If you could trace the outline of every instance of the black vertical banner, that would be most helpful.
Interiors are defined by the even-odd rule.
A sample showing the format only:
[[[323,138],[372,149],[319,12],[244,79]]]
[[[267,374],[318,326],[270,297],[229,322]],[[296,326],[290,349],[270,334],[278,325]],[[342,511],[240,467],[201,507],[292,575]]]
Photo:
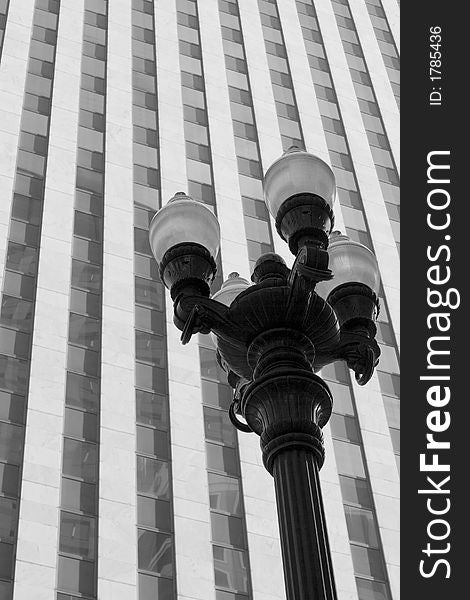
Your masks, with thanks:
[[[402,3],[402,112],[401,156],[402,240],[401,249],[402,271],[402,323],[401,327],[403,388],[401,401],[402,425],[402,499],[401,554],[402,596],[404,600],[438,600],[470,597],[465,584],[470,573],[466,540],[470,531],[468,469],[470,456],[469,395],[466,379],[470,377],[470,354],[467,341],[470,334],[467,309],[466,281],[470,274],[470,231],[465,223],[470,219],[469,194],[463,185],[463,173],[470,170],[468,154],[459,143],[470,134],[469,119],[470,103],[466,102],[468,83],[468,25],[463,13],[466,4],[429,0],[423,3]]]

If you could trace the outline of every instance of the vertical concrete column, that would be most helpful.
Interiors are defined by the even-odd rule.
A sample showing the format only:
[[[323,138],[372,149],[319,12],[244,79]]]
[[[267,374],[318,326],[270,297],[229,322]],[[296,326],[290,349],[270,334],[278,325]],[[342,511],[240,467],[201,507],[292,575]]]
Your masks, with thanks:
[[[178,600],[215,600],[214,570],[212,554],[208,483],[206,464],[199,358],[196,335],[185,347],[181,345],[179,332],[173,324],[173,304],[167,292],[166,297],[171,449],[173,483],[174,533],[176,553],[176,572]],[[182,102],[176,3],[172,0],[163,0],[155,3],[156,42],[157,48],[157,79],[159,99],[159,116],[162,200],[163,205],[178,191],[187,191],[183,109]]]
[[[134,354],[135,350],[134,317],[133,166],[132,153],[132,71],[131,0],[108,1],[108,38],[106,106],[105,175],[103,262],[102,351],[101,387],[98,546],[98,597],[102,600],[135,600],[137,596],[137,565],[135,421]]]

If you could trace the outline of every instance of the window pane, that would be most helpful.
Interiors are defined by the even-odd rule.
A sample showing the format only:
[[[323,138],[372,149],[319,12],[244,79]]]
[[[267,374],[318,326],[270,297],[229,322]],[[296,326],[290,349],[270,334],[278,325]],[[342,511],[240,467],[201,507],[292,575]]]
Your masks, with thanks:
[[[167,393],[167,382],[168,378],[166,369],[148,365],[138,362],[136,365],[136,386],[144,389],[151,390],[156,393],[164,394]]]
[[[361,509],[349,506],[345,506],[345,511],[349,537],[352,542],[356,542],[377,548],[379,546],[376,526],[374,522],[373,515],[371,511]]]
[[[363,479],[355,479],[350,477],[340,476],[340,480],[341,490],[344,502],[361,506],[365,508],[372,508],[372,501],[368,482]]]
[[[333,409],[334,413],[342,414],[347,415],[355,415],[351,393],[350,387],[348,386],[329,381],[327,386],[329,387],[333,397]]]
[[[229,592],[225,592],[220,590],[216,590],[216,600],[248,600],[248,596],[240,594],[237,594]]]
[[[66,404],[69,406],[74,406],[78,408],[82,408],[88,411],[97,412],[97,410],[99,399],[99,382],[96,380],[85,376],[72,373],[67,373],[66,398]]]
[[[155,499],[143,496],[138,496],[138,524],[143,526],[171,531],[172,527],[170,503],[166,501]]]
[[[22,424],[24,420],[25,399],[21,396],[16,395],[8,392],[0,391],[0,419]]]
[[[173,587],[173,580],[160,577],[151,576],[139,573],[139,600],[173,600],[174,596]]]
[[[147,493],[163,499],[169,499],[169,486],[168,463],[156,459],[137,456],[137,486],[138,492]]]
[[[80,593],[92,596],[94,593],[95,582],[94,563],[89,562],[77,559],[68,558],[63,556],[59,556],[58,573],[58,588],[62,590],[74,593]]]
[[[146,362],[157,365],[164,368],[166,364],[166,346],[164,338],[161,336],[152,335],[148,333],[136,330],[136,360]]]
[[[98,426],[96,414],[84,412],[79,410],[75,410],[70,408],[65,408],[65,416],[64,433],[69,436],[81,438],[90,441],[96,441],[98,433]]]
[[[96,514],[96,485],[70,479],[64,477],[62,478],[61,499],[61,504],[63,508],[79,511],[81,511],[92,514]]]
[[[18,467],[11,465],[0,463],[0,491],[4,494],[10,496],[16,496],[18,492],[18,473],[19,475]]]
[[[218,363],[216,358],[216,354],[215,350],[207,348],[201,346],[199,349],[200,356],[201,374],[202,377],[208,378],[220,381],[223,383],[226,383],[227,377],[226,373]]]
[[[206,443],[207,465],[208,469],[212,469],[218,471],[225,472],[230,475],[239,475],[239,460],[235,449],[224,446],[217,445],[209,443]]]
[[[10,357],[0,355],[0,387],[6,390],[10,390],[21,394],[25,394],[29,370],[29,362],[20,360]]]
[[[139,390],[136,390],[136,404],[137,422],[139,423],[151,425],[161,428],[167,429],[168,425],[168,404],[166,396],[160,396]]]
[[[380,553],[378,550],[361,547],[351,544],[352,555],[354,570],[357,575],[363,575],[363,576],[384,581],[385,580],[385,576],[382,558]]]
[[[165,325],[163,315],[161,312],[137,306],[136,309],[136,315],[135,313],[136,321],[135,326],[139,329],[149,330],[156,333],[164,334],[165,330]]]
[[[163,287],[161,283],[137,277],[135,279],[135,289],[136,303],[151,307],[159,310],[163,310]]]
[[[244,548],[246,544],[245,539],[242,519],[237,517],[228,516],[215,513],[211,513],[212,541],[227,544],[240,548]]]
[[[224,548],[217,546],[213,546],[214,569],[215,577],[215,585],[235,591],[244,593],[248,593],[248,579],[246,557],[244,552]]]
[[[360,436],[358,426],[355,417],[332,414],[330,421],[331,430],[333,437],[338,438],[345,439],[352,442],[360,443]]]
[[[228,385],[220,384],[202,379],[202,392],[204,404],[210,405],[227,410],[232,402],[233,390]]]
[[[80,345],[98,351],[100,346],[100,322],[99,320],[72,313],[70,314],[69,329],[69,341],[74,344]]]
[[[70,554],[75,554],[86,559],[94,559],[95,555],[95,530],[96,522],[94,518],[87,517],[65,512],[61,512],[60,539],[60,552],[64,552]]]
[[[138,568],[152,571],[166,577],[172,577],[173,573],[173,558],[172,537],[165,534],[143,530],[139,530],[138,539]]]
[[[138,426],[137,429],[137,452],[153,455],[163,459],[169,459],[169,449],[168,434],[165,432],[146,427]]]
[[[98,318],[100,317],[101,309],[100,297],[101,296],[72,288],[70,296],[70,310],[76,313],[88,315]]]
[[[209,483],[210,507],[214,510],[231,514],[232,515],[241,515],[240,494],[240,485],[238,479],[212,473],[208,473]]]
[[[0,459],[9,462],[19,464],[21,461],[23,445],[23,439],[24,431],[23,427],[18,426],[8,423],[0,422]]]
[[[72,371],[94,377],[98,376],[100,365],[100,357],[98,352],[93,351],[69,345],[68,352],[67,368]]]
[[[12,565],[13,549],[13,545],[5,543],[0,542],[0,577],[6,579],[10,579],[12,575]]]
[[[235,446],[236,442],[236,431],[233,425],[232,425],[226,412],[206,407],[204,407],[204,415],[205,435],[208,440],[217,441],[230,446]]]
[[[334,444],[334,448],[338,470],[339,474],[349,475],[355,477],[360,477],[365,478],[365,473],[361,450],[360,446],[341,441],[335,440]]]
[[[373,581],[356,578],[357,589],[358,589],[359,600],[389,600],[389,595],[386,588],[385,584]]]
[[[95,482],[97,473],[97,449],[96,445],[90,443],[64,438],[63,474],[77,477],[90,482]]]
[[[18,501],[6,498],[0,498],[0,538],[2,541],[15,542],[14,537],[16,532],[17,514]]]

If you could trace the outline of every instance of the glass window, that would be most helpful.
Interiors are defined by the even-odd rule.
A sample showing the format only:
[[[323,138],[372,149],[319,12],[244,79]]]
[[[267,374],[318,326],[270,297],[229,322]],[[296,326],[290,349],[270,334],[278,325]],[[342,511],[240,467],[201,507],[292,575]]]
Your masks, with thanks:
[[[169,459],[169,444],[168,435],[166,432],[142,426],[137,426],[137,452],[148,454],[164,459]]]
[[[68,355],[67,366],[68,370],[94,377],[98,376],[100,369],[100,356],[98,352],[77,347],[78,346],[69,345],[68,350]]]
[[[31,246],[39,246],[39,228],[35,226],[19,221],[12,219],[10,222],[10,240],[21,244],[25,244]]]
[[[335,440],[334,447],[338,471],[341,474],[365,478],[365,472],[361,449],[358,445],[346,442]]]
[[[156,393],[165,394],[167,391],[167,382],[168,378],[166,370],[155,366],[145,364],[138,362],[136,365],[136,386],[148,390],[150,390]]]
[[[170,531],[172,530],[172,524],[170,502],[162,500],[158,500],[144,496],[137,496],[138,508],[138,524],[144,526]]]
[[[338,414],[345,415],[355,415],[350,387],[348,386],[329,381],[327,386],[329,387],[333,397],[333,411]]]
[[[25,394],[29,371],[29,362],[10,357],[0,355],[0,388],[13,391],[19,394]]]
[[[220,366],[217,361],[216,356],[215,350],[207,348],[200,346],[199,351],[200,356],[201,376],[207,378],[218,380],[224,382],[226,381],[226,374],[224,370]]]
[[[358,589],[359,600],[389,600],[389,595],[385,584],[379,582],[356,578],[357,589]]]
[[[393,449],[394,453],[399,454],[400,452],[400,431],[391,427],[390,427],[389,431],[390,433],[392,444]]]
[[[61,512],[60,539],[59,551],[69,554],[74,554],[86,559],[95,559],[95,534],[96,522],[94,518],[87,517],[65,512]]]
[[[17,521],[17,515],[18,501],[0,497],[0,540],[8,542],[14,542],[16,533]]]
[[[18,467],[4,463],[0,463],[0,491],[4,494],[10,496],[17,496],[18,490],[18,478],[19,472]]]
[[[66,394],[66,405],[84,409],[93,412],[97,412],[99,397],[99,381],[85,376],[69,372],[67,373]]]
[[[344,506],[349,537],[352,542],[356,542],[360,544],[364,544],[371,547],[378,548],[379,546],[377,530],[374,520],[373,515],[371,511],[349,506]]]
[[[64,438],[63,459],[63,474],[77,477],[90,482],[95,482],[97,474],[97,448],[95,444]]]
[[[165,330],[165,323],[163,315],[161,312],[137,306],[136,309],[136,315],[135,313],[136,320],[135,324],[136,328],[148,330],[155,332],[153,333],[163,334]]]
[[[241,508],[240,497],[241,497],[239,480],[234,478],[208,472],[210,505],[211,509],[220,512],[241,516]]]
[[[333,437],[347,440],[356,443],[360,443],[360,436],[358,426],[355,417],[339,415],[340,414],[333,414],[330,420],[331,430]]]
[[[76,190],[75,199],[75,206],[77,210],[84,211],[95,215],[102,216],[103,212],[103,199],[99,195],[95,195],[90,192],[85,191],[81,190]]]
[[[6,579],[11,579],[12,575],[12,566],[13,550],[14,546],[11,544],[0,542],[0,577]]]
[[[83,314],[87,314],[94,317],[99,318],[101,310],[100,298],[97,294],[92,294],[72,288],[70,298],[70,310],[77,313]]]
[[[95,350],[99,350],[100,344],[100,321],[92,318],[83,316],[78,314],[70,313],[69,330],[69,341],[74,344],[80,345]]]
[[[205,435],[207,440],[220,442],[227,445],[234,447],[236,443],[236,431],[228,418],[228,414],[220,410],[204,407],[204,413]]]
[[[138,538],[138,568],[154,572],[166,577],[172,577],[173,573],[173,545],[171,536],[161,533],[139,529]]]
[[[27,275],[35,275],[37,270],[37,249],[32,247],[21,245],[13,242],[9,242],[7,250],[7,254],[6,267],[9,269],[15,270]]]
[[[11,421],[20,424],[24,422],[25,399],[21,396],[0,390],[0,419]]]
[[[202,183],[211,184],[212,182],[211,168],[209,164],[202,163],[191,159],[187,158],[186,162],[187,168],[187,175],[188,179],[201,182]]]
[[[382,557],[379,550],[362,547],[351,544],[352,555],[354,570],[357,575],[361,575],[383,581],[385,580],[385,575]]]
[[[228,385],[212,382],[202,379],[201,381],[202,387],[203,403],[206,404],[227,410],[232,402],[233,390]]]
[[[64,477],[62,478],[61,497],[61,505],[63,508],[92,514],[96,514],[96,485]]]
[[[244,548],[246,544],[242,519],[237,517],[228,516],[215,513],[211,513],[212,539],[215,542],[226,544],[240,548]]]
[[[398,429],[400,428],[400,403],[399,399],[394,397],[384,396],[383,399],[388,422],[389,426]]]
[[[248,593],[248,575],[246,553],[217,546],[213,546],[214,571],[215,575],[215,585],[225,588],[244,593]]]
[[[150,425],[166,429],[168,428],[168,402],[166,396],[160,396],[139,390],[136,390],[136,418],[138,423]]]
[[[8,423],[0,422],[0,460],[16,464],[20,464],[22,456],[24,432],[23,427],[18,426]]]
[[[96,414],[84,412],[79,410],[72,409],[67,407],[65,410],[65,417],[64,434],[70,436],[84,439],[88,441],[97,441],[98,429],[97,417]]]
[[[206,443],[207,469],[224,472],[230,475],[239,475],[239,462],[237,453],[234,448],[208,443]]]
[[[75,559],[62,556],[59,556],[58,571],[58,588],[68,592],[85,594],[90,596],[94,596],[95,580],[95,566],[93,562],[84,561],[79,559]]]
[[[174,596],[173,585],[173,580],[161,577],[151,576],[140,573],[138,574],[139,582],[139,600],[173,600]]]
[[[149,494],[165,500],[169,499],[169,490],[168,463],[160,460],[139,456],[137,456],[137,486],[138,492]]]
[[[72,260],[72,286],[93,292],[99,292],[101,287],[101,268],[98,266],[76,260]]]
[[[344,502],[354,504],[366,508],[372,508],[372,500],[368,482],[364,479],[357,479],[340,475],[339,477],[342,495]]]
[[[271,238],[269,224],[267,221],[262,220],[246,216],[244,220],[245,222],[246,237],[250,240],[259,242],[260,243],[271,244]]]
[[[385,394],[393,395],[399,397],[400,393],[400,379],[399,375],[387,373],[381,371],[377,371],[377,373],[379,380],[381,391]]]
[[[136,330],[136,360],[146,362],[157,365],[163,368],[166,364],[166,346],[165,339],[161,336],[156,336],[146,332]]]
[[[0,317],[0,322],[1,324],[28,332],[31,330],[32,324],[32,320],[33,304],[28,301],[4,295],[2,299]]]

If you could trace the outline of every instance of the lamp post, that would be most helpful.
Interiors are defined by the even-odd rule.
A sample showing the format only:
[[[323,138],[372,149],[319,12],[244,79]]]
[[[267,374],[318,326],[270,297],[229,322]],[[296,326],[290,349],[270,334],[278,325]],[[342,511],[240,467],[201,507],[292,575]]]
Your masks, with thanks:
[[[266,204],[276,221],[276,228],[296,258],[290,271],[280,256],[269,252],[258,259],[252,275],[253,286],[240,278],[230,278],[211,299],[210,285],[215,275],[220,233],[216,216],[204,205],[179,192],[157,213],[150,226],[150,245],[160,268],[160,275],[174,302],[174,323],[182,332],[181,340],[185,345],[194,333],[212,333],[216,339],[218,360],[228,374],[228,381],[234,389],[234,398],[228,414],[238,430],[259,434],[264,465],[274,478],[277,501],[287,600],[337,600],[318,473],[324,461],[322,428],[329,420],[332,409],[332,396],[325,382],[316,374],[324,365],[344,359],[362,386],[369,380],[378,361],[380,350],[375,340],[379,276],[375,257],[367,248],[332,230],[334,221],[332,208],[336,190],[333,172],[325,162],[309,153],[292,148],[270,166],[263,181]]]

